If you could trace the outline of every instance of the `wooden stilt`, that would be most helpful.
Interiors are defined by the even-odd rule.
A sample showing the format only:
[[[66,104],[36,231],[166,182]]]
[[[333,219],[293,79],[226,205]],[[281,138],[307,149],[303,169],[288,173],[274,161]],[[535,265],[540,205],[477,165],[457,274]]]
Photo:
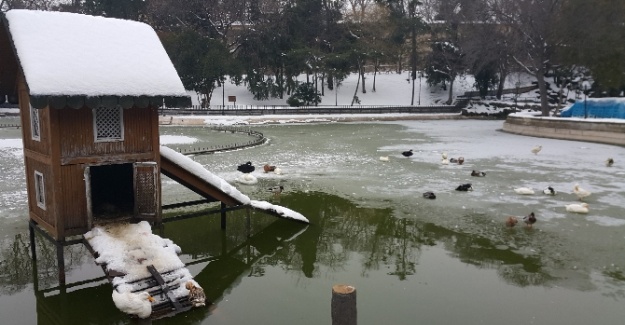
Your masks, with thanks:
[[[356,287],[340,284],[332,287],[331,313],[332,321],[332,325],[357,325]]]
[[[226,204],[223,202],[221,202],[221,229],[224,230],[226,229]]]
[[[35,231],[34,226],[31,221],[30,223],[29,221],[29,235],[30,243],[31,257],[33,261],[36,261],[37,259],[36,252]]]
[[[57,242],[56,244],[55,242],[57,257],[57,261],[59,276],[59,285],[60,287],[64,287],[66,283],[65,265],[64,258],[64,254],[63,245],[61,242]]]

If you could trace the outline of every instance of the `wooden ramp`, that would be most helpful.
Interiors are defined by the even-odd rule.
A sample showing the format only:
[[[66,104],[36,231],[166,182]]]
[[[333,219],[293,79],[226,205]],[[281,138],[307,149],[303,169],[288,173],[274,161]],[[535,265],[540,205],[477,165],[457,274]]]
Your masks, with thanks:
[[[236,206],[246,204],[241,202],[236,198],[226,193],[219,188],[199,177],[187,168],[172,161],[165,156],[161,154],[161,173],[165,175],[196,193],[206,198],[208,202],[215,202],[220,201],[229,206]]]
[[[184,292],[186,288],[179,288],[192,278],[189,272],[184,265],[167,272],[160,273],[150,261],[141,262],[139,267],[142,271],[135,273],[137,269],[129,274],[115,270],[112,264],[107,264],[98,259],[102,255],[111,254],[107,250],[98,252],[85,235],[84,244],[91,253],[99,266],[103,269],[106,277],[113,287],[113,290],[120,292],[128,291],[131,287],[131,292],[138,293],[147,291],[155,301],[151,303],[152,312],[149,318],[153,320],[172,316],[189,310],[193,307],[186,294],[182,294],[179,290],[175,296],[174,292],[179,289]],[[128,281],[122,279],[127,275],[131,276]],[[125,286],[123,290],[117,290],[120,285]],[[136,236],[142,236],[139,232]]]

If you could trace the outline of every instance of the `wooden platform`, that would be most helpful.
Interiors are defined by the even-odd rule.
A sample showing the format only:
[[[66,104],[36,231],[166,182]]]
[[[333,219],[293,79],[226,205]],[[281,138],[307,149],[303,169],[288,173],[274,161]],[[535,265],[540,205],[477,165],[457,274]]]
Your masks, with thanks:
[[[148,319],[154,320],[166,317],[170,317],[189,310],[193,307],[187,296],[183,297],[175,298],[172,291],[178,289],[180,284],[171,284],[176,276],[176,272],[182,271],[182,268],[160,274],[152,265],[146,267],[152,276],[127,283],[133,285],[136,289],[132,292],[140,292],[147,291],[156,300],[152,304],[152,314]],[[123,276],[126,274],[112,270],[108,270],[106,264],[99,264],[102,268],[109,282],[113,285],[113,278]],[[96,259],[99,255],[91,246],[85,238],[84,244]]]

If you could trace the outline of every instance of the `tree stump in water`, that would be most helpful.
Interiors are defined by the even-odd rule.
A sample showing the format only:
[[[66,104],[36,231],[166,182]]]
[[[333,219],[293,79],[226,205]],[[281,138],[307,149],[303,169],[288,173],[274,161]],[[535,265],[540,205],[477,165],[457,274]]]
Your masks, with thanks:
[[[332,319],[332,325],[357,325],[357,313],[356,292],[356,288],[352,286],[339,284],[332,287],[331,315]]]

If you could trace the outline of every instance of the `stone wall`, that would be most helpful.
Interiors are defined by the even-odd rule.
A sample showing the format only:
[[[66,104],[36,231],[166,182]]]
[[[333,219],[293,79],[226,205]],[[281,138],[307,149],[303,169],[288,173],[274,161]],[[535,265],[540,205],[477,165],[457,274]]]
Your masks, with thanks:
[[[593,142],[625,146],[625,120],[623,123],[615,122],[591,120],[560,118],[525,116],[521,116],[509,115],[503,125],[503,131],[515,134],[540,137]]]

